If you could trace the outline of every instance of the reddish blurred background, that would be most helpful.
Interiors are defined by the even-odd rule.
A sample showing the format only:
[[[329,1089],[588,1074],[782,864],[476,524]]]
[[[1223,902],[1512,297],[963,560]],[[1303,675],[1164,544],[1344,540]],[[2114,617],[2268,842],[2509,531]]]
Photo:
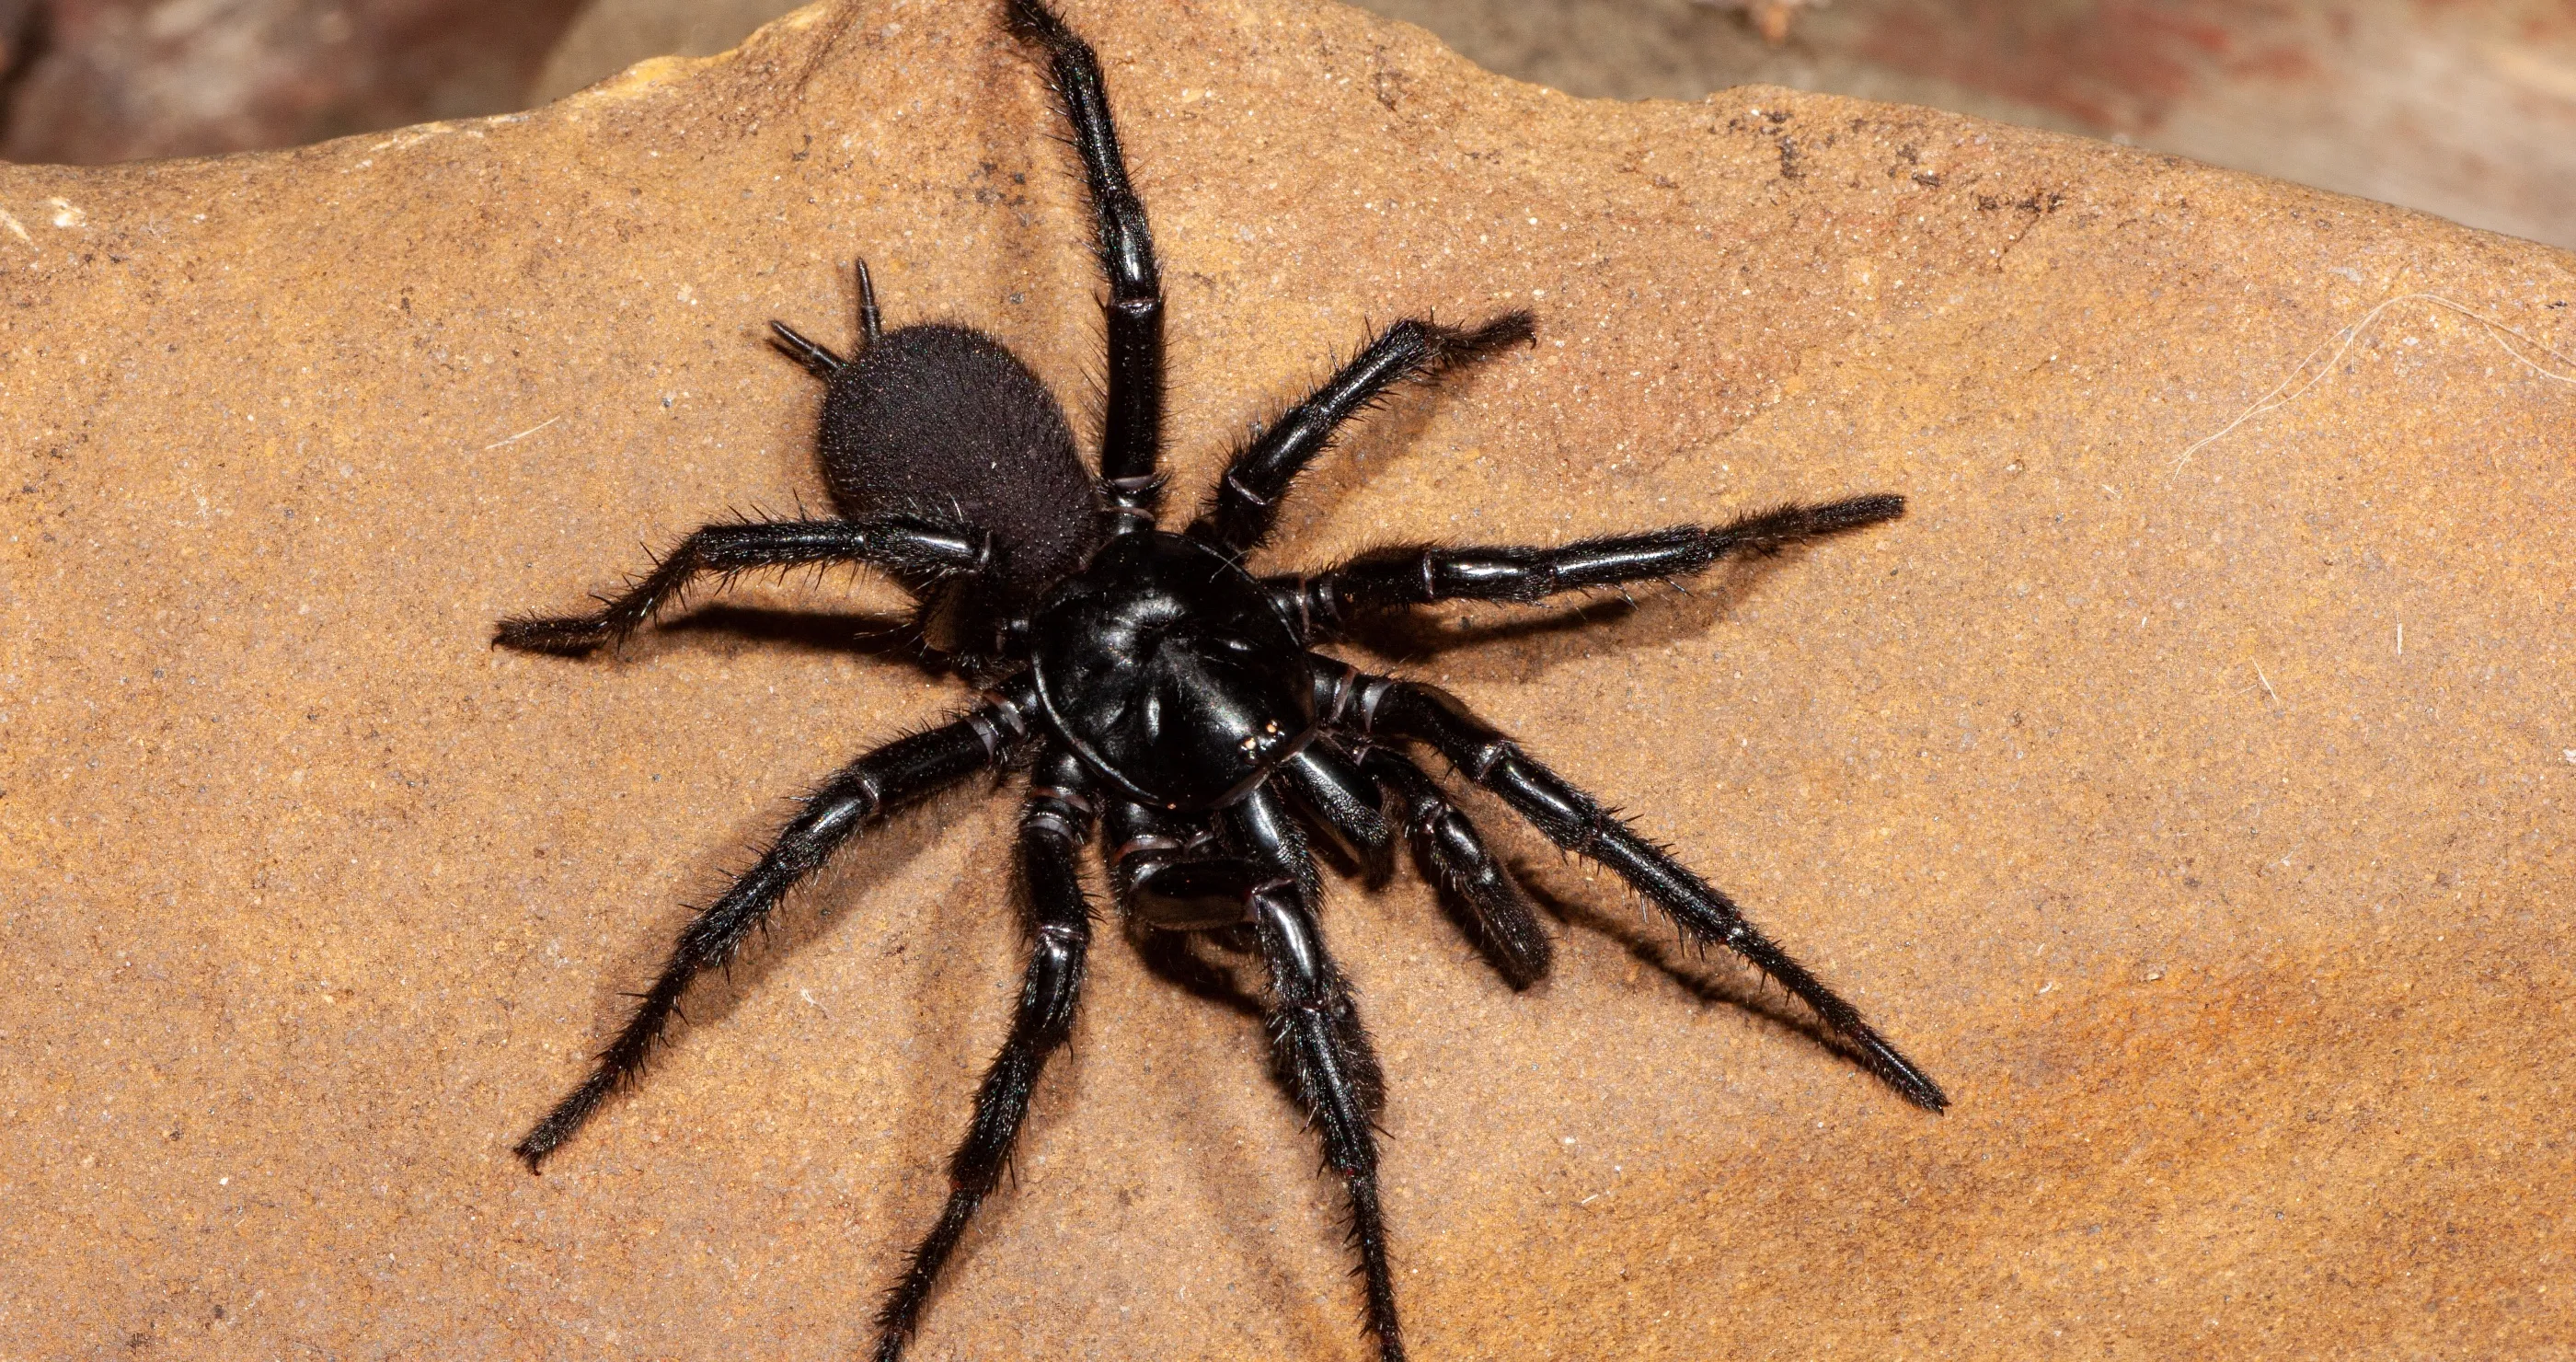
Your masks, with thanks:
[[[434,119],[520,109],[549,52],[581,6],[581,0],[0,0],[0,160],[88,163],[281,147]]]
[[[1689,98],[1749,80],[1917,103],[2123,141],[2423,209],[2478,226],[2576,247],[2576,0],[1592,0],[1367,0],[1363,7],[1425,26],[1488,68],[1586,96]],[[790,6],[782,0],[470,0],[0,0],[0,159],[86,163],[276,147],[432,119],[503,112],[551,99],[652,54],[718,52]]]

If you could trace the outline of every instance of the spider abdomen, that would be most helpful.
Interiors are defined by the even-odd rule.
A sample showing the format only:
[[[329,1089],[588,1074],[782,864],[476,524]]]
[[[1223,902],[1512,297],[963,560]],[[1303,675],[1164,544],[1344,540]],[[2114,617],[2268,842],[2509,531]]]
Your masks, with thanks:
[[[987,533],[997,553],[986,582],[1004,601],[1024,607],[1079,564],[1099,538],[1092,483],[1080,460],[1061,405],[1041,380],[1007,347],[971,327],[923,323],[887,331],[830,381],[821,416],[820,459],[835,502],[846,516],[914,515],[973,525]]]
[[[1084,570],[1049,593],[1033,623],[1034,663],[1040,697],[1051,724],[1088,763],[1134,797],[1166,810],[1216,808],[1249,791],[1310,740],[1314,721],[1312,691],[1302,648],[1261,587],[1228,556],[1196,540],[1157,531],[1114,538]]]

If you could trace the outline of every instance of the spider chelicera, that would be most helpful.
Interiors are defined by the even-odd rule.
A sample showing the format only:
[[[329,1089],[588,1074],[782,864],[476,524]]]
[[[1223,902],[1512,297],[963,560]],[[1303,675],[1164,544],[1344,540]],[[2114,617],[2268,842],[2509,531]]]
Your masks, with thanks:
[[[1083,468],[1060,403],[1018,357],[979,330],[936,323],[884,330],[866,266],[858,267],[862,348],[848,359],[778,322],[774,343],[825,383],[819,455],[840,519],[711,524],[690,535],[646,576],[591,615],[507,619],[498,645],[575,656],[621,641],[699,576],[845,562],[881,569],[919,597],[918,623],[979,698],[954,720],[867,753],[825,780],[754,865],[685,927],[659,976],[593,1069],[515,1148],[533,1171],[637,1071],[696,975],[728,960],[789,891],[865,825],[982,771],[1026,770],[1018,849],[1030,950],[1012,1028],[982,1083],[943,1214],[912,1254],[878,1317],[880,1362],[897,1359],[971,1216],[998,1183],[1044,1061],[1068,1038],[1093,927],[1079,853],[1099,828],[1111,888],[1140,946],[1167,959],[1196,935],[1260,959],[1277,1073],[1319,1129],[1327,1162],[1346,1186],[1370,1329],[1388,1362],[1404,1355],[1378,1197],[1374,1129],[1385,1085],[1347,984],[1324,947],[1309,827],[1369,863],[1404,839],[1505,979],[1520,987],[1547,973],[1551,949],[1528,897],[1411,749],[1428,748],[1569,852],[1608,866],[1700,943],[1724,946],[1801,999],[1859,1062],[1913,1103],[1940,1110],[1943,1092],[1717,891],[1439,688],[1361,671],[1314,648],[1368,615],[1453,599],[1534,603],[1563,593],[1692,575],[1731,555],[1761,553],[1899,516],[1902,499],[1878,494],[1558,547],[1407,547],[1372,550],[1315,576],[1254,576],[1244,562],[1270,539],[1281,498],[1344,422],[1405,381],[1428,382],[1532,339],[1534,318],[1518,311],[1463,330],[1411,319],[1386,327],[1331,379],[1238,449],[1194,520],[1179,534],[1158,529],[1164,386],[1163,299],[1144,208],[1129,183],[1094,53],[1042,0],[1007,0],[1010,30],[1047,63],[1096,212],[1097,250],[1106,278],[1107,393],[1096,479]]]

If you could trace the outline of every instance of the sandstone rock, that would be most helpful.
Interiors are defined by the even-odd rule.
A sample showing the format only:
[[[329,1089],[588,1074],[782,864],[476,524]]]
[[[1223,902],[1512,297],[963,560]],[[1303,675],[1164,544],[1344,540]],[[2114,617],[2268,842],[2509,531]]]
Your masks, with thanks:
[[[2251,6],[2223,0],[1833,0],[1547,0],[1367,0],[1374,12],[1427,26],[1484,67],[1585,95],[1682,96],[1753,81],[1934,107],[2105,138],[2436,213],[2465,223],[2564,246],[2576,245],[2576,15],[2557,0],[2512,0],[2480,5],[2426,5],[2407,0],[2308,0]],[[700,0],[593,0],[578,27],[597,28],[600,14]],[[1781,25],[1786,44],[1765,44],[1770,25]]]
[[[1298,0],[1071,7],[1102,51],[1170,275],[1181,487],[1376,319],[1534,308],[1539,346],[1380,416],[1302,491],[1282,565],[1406,537],[1543,541],[1876,488],[1913,498],[1904,522],[1565,630],[1530,612],[1448,611],[1401,662],[1468,695],[1736,894],[1951,1086],[1945,1119],[1903,1107],[1722,962],[1681,961],[1611,886],[1498,831],[1565,916],[1555,979],[1515,996],[1469,956],[1417,883],[1333,889],[1327,916],[1389,1064],[1388,1200],[1418,1357],[2548,1355],[2576,1330],[2566,1273],[2570,833],[2569,450],[2576,257],[2389,209],[2111,147],[1904,108],[1744,88],[1696,104],[1590,105],[1483,75],[1413,30]],[[980,6],[875,3],[797,13],[726,59],[662,63],[538,113],[221,160],[1,173],[6,539],[0,574],[0,906],[16,985],[0,1003],[9,1347],[41,1358],[165,1346],[175,1355],[849,1357],[897,1257],[923,1227],[1015,975],[1003,799],[967,796],[888,830],[833,870],[629,1095],[535,1179],[506,1148],[569,1082],[700,895],[844,755],[952,702],[956,688],[850,644],[882,591],[794,581],[587,665],[489,651],[501,613],[574,603],[705,517],[814,497],[812,383],[760,344],[770,316],[844,336],[852,254],[869,256],[892,313],[986,326],[1073,395],[1098,364],[1082,209],[1040,83]],[[1330,1188],[1245,1019],[1157,983],[1113,937],[1101,948],[1076,1052],[1048,1073],[1018,1168],[934,1304],[918,1357],[1364,1357]],[[2369,320],[2294,399],[2235,423],[2320,343]]]
[[[2576,11],[2555,0],[2432,6],[2408,0],[2312,0],[2260,5],[2198,0],[2142,5],[2119,0],[1443,0],[1364,0],[1371,12],[1423,26],[1484,68],[1584,96],[1694,99],[1713,89],[1756,82],[1945,109],[2000,121],[2106,138],[2438,214],[2463,223],[2562,246],[2576,245]],[[793,6],[792,0],[589,0],[535,82],[541,98],[565,95],[655,54],[714,54]]]

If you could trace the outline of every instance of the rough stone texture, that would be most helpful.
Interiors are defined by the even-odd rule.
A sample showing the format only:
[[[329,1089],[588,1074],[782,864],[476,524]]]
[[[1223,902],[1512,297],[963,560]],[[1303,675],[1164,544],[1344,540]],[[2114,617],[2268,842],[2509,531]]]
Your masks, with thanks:
[[[2576,256],[2142,153],[1898,107],[1746,88],[1698,104],[1590,105],[1483,75],[1417,31],[1294,0],[1072,7],[1103,50],[1171,279],[1180,485],[1377,318],[1534,307],[1543,340],[1448,391],[1385,411],[1299,497],[1287,565],[1398,537],[1545,540],[1875,488],[1914,498],[1905,522],[1566,631],[1530,612],[1448,611],[1409,662],[1469,696],[1738,894],[1952,1087],[1948,1118],[1906,1109],[1717,963],[1677,965],[1611,886],[1504,836],[1568,916],[1555,980],[1515,997],[1464,951],[1418,885],[1334,890],[1328,918],[1394,1073],[1387,1190],[1419,1357],[2555,1357],[2571,1336],[2566,907],[2576,746],[2567,636],[2576,391],[2515,362],[2486,327],[2424,301],[2389,307],[2308,393],[2179,458],[2382,299],[2429,291],[2576,354]],[[725,61],[662,64],[540,113],[256,156],[86,172],[0,169],[5,537],[0,584],[0,1240],[0,1320],[12,1355],[848,1357],[899,1254],[924,1225],[1015,974],[1001,797],[961,798],[848,856],[630,1095],[534,1179],[505,1150],[569,1081],[699,896],[822,770],[953,699],[953,687],[760,609],[713,616],[589,666],[486,649],[496,615],[570,603],[711,513],[815,497],[812,383],[759,343],[771,315],[846,334],[849,254],[868,252],[894,312],[985,325],[1076,394],[1097,363],[1081,209],[1038,82],[978,6],[876,3],[798,14]],[[1263,1077],[1255,1023],[1163,987],[1106,940],[1075,1053],[1048,1073],[1014,1188],[988,1210],[930,1317],[919,1357],[1361,1357],[1355,1299],[1309,1136]],[[744,605],[863,615],[887,599],[834,581],[745,594]]]
[[[2437,213],[2469,224],[2566,246],[2576,245],[2576,4],[2566,0],[2270,0],[1841,0],[1817,6],[1781,0],[1367,0],[1375,12],[1428,26],[1480,65],[1585,95],[1680,97],[1751,81],[1912,103],[2108,138]],[[1755,31],[1769,19],[1785,24],[1782,43],[1767,45]],[[643,0],[594,0],[581,25],[599,10]]]
[[[1364,0],[1364,9],[1425,27],[1487,69],[1587,96],[1693,99],[1718,88],[1754,82],[1930,106],[2023,125],[2127,141],[2209,162],[2434,212],[2468,225],[2576,247],[2576,0],[2512,0],[2463,6],[2446,0],[2155,0],[1545,0]],[[652,55],[717,53],[793,0],[589,0],[535,82],[540,97],[562,96]]]

